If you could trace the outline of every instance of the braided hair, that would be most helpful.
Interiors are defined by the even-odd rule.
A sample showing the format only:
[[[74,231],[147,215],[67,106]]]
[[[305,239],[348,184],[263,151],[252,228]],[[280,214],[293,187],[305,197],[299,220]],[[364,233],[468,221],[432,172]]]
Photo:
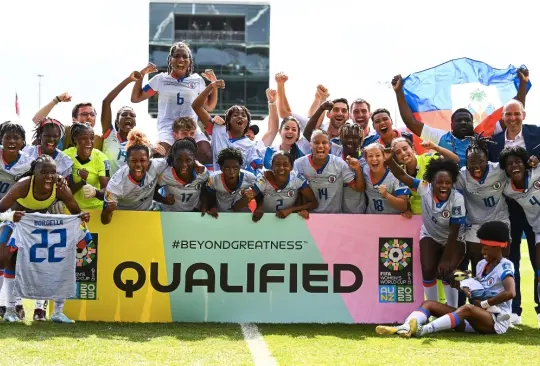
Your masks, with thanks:
[[[176,140],[172,146],[169,150],[166,161],[168,165],[172,167],[174,162],[174,157],[181,151],[186,150],[190,152],[194,157],[197,152],[197,146],[196,141],[190,137],[186,137],[183,139]]]
[[[172,71],[172,67],[170,66],[170,62],[174,53],[177,49],[184,49],[188,54],[188,56],[190,64],[188,68],[184,77],[187,77],[191,75],[194,71],[194,67],[192,53],[188,45],[185,41],[181,41],[183,42],[178,42],[174,44],[171,46],[167,60],[167,72],[169,75]]]
[[[225,114],[225,121],[226,131],[230,130],[230,121],[234,112],[237,111],[243,112],[246,114],[248,122],[244,131],[243,134],[247,133],[248,130],[251,122],[251,115],[249,111],[245,106],[238,105],[234,105],[228,109]]]
[[[132,110],[130,111],[135,112],[133,108],[129,106],[122,106],[118,111],[114,122],[115,130],[118,131],[120,130],[119,126],[119,122],[120,116],[123,111],[127,109]]]
[[[243,165],[243,157],[242,152],[238,149],[230,147],[223,149],[219,152],[218,157],[218,165],[223,166],[226,160],[237,160],[241,168]]]
[[[43,164],[47,163],[51,164],[56,165],[55,161],[54,160],[51,156],[44,154],[32,161],[30,168],[27,172],[17,175],[14,178],[15,181],[19,181],[23,178],[33,176],[35,175],[35,170],[37,166]]]
[[[339,132],[340,141],[344,141],[345,137],[349,134],[356,135],[354,136],[359,136],[360,140],[360,144],[359,145],[358,150],[360,150],[363,143],[364,138],[364,134],[363,130],[360,126],[359,124],[349,121],[348,120],[345,124],[340,127]]]
[[[12,133],[20,136],[23,142],[23,148],[26,144],[25,139],[26,137],[24,128],[19,124],[9,121],[7,121],[0,124],[0,144],[5,134]]]
[[[71,140],[74,146],[77,146],[76,141],[79,136],[84,132],[94,132],[93,128],[87,123],[74,122],[71,127]]]
[[[465,138],[469,139],[470,143],[465,152],[465,156],[468,156],[470,152],[471,154],[483,152],[487,158],[489,155],[488,145],[496,143],[490,139],[479,134],[475,134],[474,136],[468,136]]]
[[[41,141],[41,137],[46,126],[56,126],[59,130],[61,139],[64,135],[65,128],[63,124],[59,121],[58,120],[47,117],[45,117],[39,121],[39,123],[36,127],[34,131],[33,139]]]

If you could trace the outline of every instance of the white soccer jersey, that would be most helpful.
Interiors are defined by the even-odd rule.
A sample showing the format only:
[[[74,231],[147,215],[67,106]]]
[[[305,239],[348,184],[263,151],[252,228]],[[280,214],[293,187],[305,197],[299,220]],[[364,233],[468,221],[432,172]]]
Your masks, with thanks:
[[[212,139],[211,143],[213,156],[214,171],[219,171],[220,167],[218,163],[218,155],[220,151],[226,148],[231,147],[239,149],[242,153],[244,162],[243,169],[250,170],[254,170],[255,166],[263,163],[257,147],[257,143],[244,136],[238,139],[231,138],[227,130],[225,125],[219,125],[215,124],[213,127]]]
[[[253,187],[257,180],[254,174],[244,170],[241,170],[239,180],[236,189],[232,191],[226,186],[223,172],[219,171],[212,174],[208,180],[207,187],[208,190],[216,193],[217,206],[218,212],[232,212],[232,206],[241,198],[244,191]]]
[[[192,108],[192,104],[199,94],[205,89],[206,85],[202,77],[198,74],[194,73],[187,77],[179,79],[176,79],[167,73],[161,73],[154,76],[143,89],[145,92],[152,90],[158,93],[158,114],[157,118],[159,136],[170,135],[170,140],[165,142],[174,141],[172,134],[172,127],[174,120],[180,117],[190,117],[197,121],[198,117]]]
[[[461,225],[460,233],[463,234],[463,226],[466,221],[466,211],[463,197],[456,189],[452,189],[449,198],[444,202],[438,202],[433,192],[431,184],[414,178],[414,186],[418,194],[421,198],[422,204],[422,210],[423,224],[421,228],[421,233],[420,238],[427,237],[431,238],[441,245],[446,245],[450,231],[450,224],[454,223]]]
[[[205,168],[203,173],[197,175],[195,169],[193,172],[194,179],[190,182],[184,182],[178,177],[173,167],[167,167],[158,180],[158,186],[164,187],[165,196],[172,194],[175,198],[175,203],[171,205],[162,204],[163,211],[180,212],[188,212],[200,208],[201,191],[209,177],[209,171]]]
[[[126,165],[118,170],[111,178],[106,188],[105,200],[104,204],[113,201],[117,202],[117,210],[148,211],[153,209],[153,196],[159,177],[167,167],[166,159],[151,159],[151,164],[143,179],[139,182],[136,182],[129,173],[129,167]]]
[[[75,296],[76,288],[76,277],[75,273],[76,261],[76,246],[87,236],[81,227],[81,221],[78,215],[66,215],[31,213],[26,213],[19,222],[15,223],[12,239],[14,243],[18,248],[14,295],[29,299],[44,299],[63,300]]]
[[[257,193],[261,193],[264,197],[263,205],[265,213],[275,213],[283,209],[287,209],[294,206],[299,194],[298,191],[309,186],[308,180],[294,171],[291,171],[287,182],[284,187],[278,187],[272,183],[263,175],[255,185],[254,189]]]
[[[514,267],[512,262],[506,258],[502,258],[500,262],[488,273],[484,273],[487,262],[484,258],[477,264],[476,271],[477,275],[476,278],[482,285],[485,290],[491,293],[492,297],[497,295],[504,291],[504,286],[503,282],[505,278],[509,276],[514,277]],[[512,299],[496,305],[501,309],[502,313],[512,313]]]
[[[2,158],[2,163],[0,166],[0,199],[4,196],[15,182],[14,178],[17,175],[22,174],[30,170],[30,166],[33,160],[29,156],[20,151],[18,160],[10,164],[6,164],[6,163]],[[0,145],[0,156],[4,157],[3,156],[3,149]]]
[[[504,194],[508,197],[515,200],[523,209],[528,222],[531,226],[536,235],[540,235],[540,167],[536,167],[535,169],[527,169],[525,179],[525,188],[523,191],[516,188],[509,179],[504,189]]]
[[[57,169],[57,173],[63,177],[66,178],[72,174],[72,170],[73,162],[68,156],[58,149],[56,149],[54,156],[52,156],[56,164]],[[42,155],[42,151],[41,146],[28,146],[24,148],[24,153],[28,155],[33,160],[37,159],[38,157]]]
[[[120,168],[127,164],[127,155],[126,146],[127,140],[122,140],[117,131],[113,128],[112,128],[103,135],[103,151],[107,156],[109,160],[110,166],[110,171],[111,177]]]
[[[503,190],[506,182],[506,173],[500,168],[498,163],[488,162],[484,175],[479,181],[472,177],[466,167],[461,168],[456,187],[464,196],[467,213],[467,224],[479,224],[490,221],[500,221],[509,222],[509,217],[508,208],[503,194]]]
[[[369,167],[366,163],[363,167],[363,173],[365,181],[366,189],[367,208],[366,211],[367,214],[398,214],[402,212],[392,207],[388,200],[382,197],[379,192],[379,186],[386,185],[387,192],[394,196],[410,196],[410,189],[402,183],[391,173],[389,169],[386,169],[385,176],[377,182],[373,182],[371,176],[371,172]]]
[[[294,170],[305,177],[309,181],[318,203],[318,208],[312,211],[318,213],[341,213],[342,209],[344,185],[347,185],[355,179],[355,175],[344,160],[337,156],[333,155],[328,155],[327,163],[320,169],[316,169],[312,161],[312,155],[308,155],[297,159],[294,164]]]

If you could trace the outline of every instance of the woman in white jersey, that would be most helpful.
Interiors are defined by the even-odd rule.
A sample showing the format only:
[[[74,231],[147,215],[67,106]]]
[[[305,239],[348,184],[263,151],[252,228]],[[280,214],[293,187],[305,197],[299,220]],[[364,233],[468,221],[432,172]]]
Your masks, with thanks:
[[[395,177],[412,189],[417,191],[422,200],[422,210],[423,224],[420,231],[420,246],[421,264],[425,295],[427,300],[439,300],[436,278],[448,281],[448,277],[457,267],[465,255],[464,228],[466,217],[466,213],[463,196],[454,187],[460,171],[455,161],[447,159],[433,159],[427,166],[423,181],[409,175],[395,162],[389,150],[387,154],[387,164]],[[443,282],[447,303],[452,306],[457,306],[458,298],[458,291],[451,287],[449,282]]]
[[[127,164],[116,172],[110,180],[106,187],[105,196],[101,217],[101,221],[104,225],[111,223],[114,210],[150,211],[157,208],[153,200],[157,183],[159,177],[165,170],[167,166],[165,159],[150,159],[150,143],[146,137],[142,132],[133,129],[128,135],[128,140],[126,147],[128,158]]]
[[[514,268],[512,262],[502,256],[502,252],[509,244],[509,231],[506,223],[498,221],[484,223],[477,231],[478,239],[482,246],[483,259],[478,263],[476,279],[481,283],[485,291],[492,296],[485,300],[472,300],[470,291],[464,292],[473,304],[468,304],[457,308],[434,301],[424,301],[420,308],[411,313],[402,325],[396,327],[386,326],[377,326],[376,333],[384,335],[390,335],[394,334],[404,337],[421,337],[436,332],[451,329],[462,332],[468,332],[484,334],[504,334],[510,325],[511,302],[515,295]],[[494,305],[500,309],[502,313],[492,313],[486,310]],[[434,321],[428,323],[430,316],[436,317]]]
[[[105,98],[102,103],[101,119],[103,146],[103,151],[108,157],[110,165],[110,172],[112,176],[118,169],[126,164],[127,160],[127,154],[125,148],[127,141],[127,135],[136,125],[136,114],[133,108],[128,106],[124,106],[118,110],[113,126],[112,119],[112,114],[111,105],[118,95],[128,84],[142,78],[140,72],[134,71],[111,91]]]
[[[138,103],[147,99],[157,93],[159,95],[158,102],[158,139],[167,152],[174,142],[172,135],[172,124],[177,117],[189,116],[196,120],[197,118],[192,108],[192,103],[205,87],[205,82],[201,76],[194,72],[192,53],[188,45],[183,42],[177,42],[170,49],[168,57],[168,68],[167,73],[161,73],[154,76],[143,89],[142,84],[142,78],[136,81],[132,93],[131,102]],[[207,161],[200,161],[204,164],[211,163],[211,153],[209,141],[203,132],[199,128],[195,137],[200,152],[204,151]],[[217,103],[218,95],[217,91],[210,94],[205,101],[204,108],[209,111],[213,111]],[[154,65],[150,64],[140,72],[143,76],[147,73],[158,71]],[[207,70],[202,75],[212,82],[216,79],[212,70]]]
[[[229,147],[238,149],[242,152],[243,158],[243,169],[255,173],[258,169],[262,169],[262,159],[260,158],[256,142],[249,139],[246,134],[251,122],[251,115],[249,111],[245,106],[235,105],[229,108],[225,113],[225,125],[217,124],[214,120],[203,106],[203,101],[205,101],[209,95],[219,88],[224,88],[225,84],[223,80],[218,80],[209,84],[194,101],[192,106],[205,128],[209,128],[212,124],[212,148],[214,169],[215,173],[221,169],[218,160],[219,153],[225,148]]]
[[[366,163],[363,167],[363,173],[366,184],[367,207],[366,214],[399,214],[405,212],[408,206],[408,198],[410,194],[410,190],[404,185],[399,182],[399,181],[385,165],[384,147],[377,142],[365,146],[363,153]]]
[[[242,153],[239,149],[229,148],[222,149],[218,156],[218,162],[221,167],[221,171],[216,172],[209,177],[205,194],[203,198],[203,202],[201,211],[203,216],[207,213],[216,219],[218,216],[218,212],[249,212],[246,206],[255,196],[255,192],[251,189],[257,181],[255,175],[243,169],[243,158]]]
[[[486,138],[476,135],[470,138],[470,144],[465,153],[466,157],[466,166],[461,168],[456,187],[463,194],[467,213],[467,220],[465,238],[467,246],[466,255],[466,262],[460,268],[467,269],[469,259],[475,276],[476,266],[482,258],[481,247],[476,233],[483,222],[490,221],[501,221],[506,223],[510,226],[508,207],[503,192],[506,180],[505,170],[500,168],[498,163],[488,162],[488,144],[493,142]],[[504,254],[508,255],[509,246]]]
[[[365,184],[359,161],[355,157],[347,156],[345,160],[338,156],[330,154],[331,144],[328,134],[321,130],[315,130],[311,135],[311,148],[312,154],[299,158],[294,163],[294,170],[308,180],[318,202],[318,207],[311,212],[317,213],[342,213],[344,186],[348,186],[359,192],[364,192],[365,188]]]
[[[165,197],[158,193],[154,197],[155,201],[163,204],[163,211],[184,212],[199,211],[201,202],[201,193],[209,177],[209,173],[207,169],[196,160],[197,145],[194,139],[189,137],[175,141],[169,152],[167,158],[167,168],[159,177],[156,190],[163,186]]]
[[[0,227],[0,248],[4,262],[6,273],[13,274],[5,284],[7,292],[7,309],[4,320],[11,322],[20,321],[15,309],[16,300],[13,291],[15,277],[16,249],[9,240],[14,228],[13,223],[18,221],[27,212],[33,212],[46,213],[50,207],[57,199],[63,201],[71,213],[77,215],[82,213],[69,189],[63,184],[57,184],[63,181],[58,175],[55,162],[51,156],[43,154],[33,161],[28,171],[14,178],[17,182],[0,201],[0,210],[3,223]],[[62,323],[74,323],[62,312],[64,301],[56,301],[56,308],[51,320]],[[86,213],[80,218],[87,222],[90,215]]]
[[[527,152],[524,148],[517,146],[507,147],[501,152],[499,160],[500,167],[505,171],[509,181],[507,183],[504,189],[504,193],[508,198],[513,199],[522,207],[528,222],[535,234],[535,253],[531,253],[535,258],[536,263],[537,293],[538,300],[540,300],[540,194],[540,168],[538,165],[538,160],[535,156],[529,157]]]
[[[253,188],[256,194],[257,207],[253,214],[253,221],[256,222],[260,220],[264,213],[275,213],[278,218],[286,218],[292,213],[312,210],[317,208],[317,201],[307,179],[302,176],[293,170],[293,160],[290,154],[286,152],[281,151],[274,154],[271,161],[271,170],[266,170],[262,176]],[[302,216],[308,216],[305,212]]]
[[[0,141],[2,145],[0,148],[0,154],[2,159],[2,163],[0,167],[0,198],[6,195],[9,190],[15,183],[15,176],[19,175],[29,170],[32,159],[21,151],[25,145],[25,130],[21,125],[8,121],[0,124]],[[0,288],[2,288],[2,284],[4,280],[4,275],[11,278],[13,277],[13,273],[8,273],[4,274],[4,264],[0,250]],[[15,311],[21,320],[25,318],[24,309],[21,302],[16,304]],[[0,308],[0,317],[3,317],[6,310],[5,301]],[[6,296],[5,291],[0,291],[3,301]],[[7,229],[9,228],[5,227],[0,232],[0,238]]]

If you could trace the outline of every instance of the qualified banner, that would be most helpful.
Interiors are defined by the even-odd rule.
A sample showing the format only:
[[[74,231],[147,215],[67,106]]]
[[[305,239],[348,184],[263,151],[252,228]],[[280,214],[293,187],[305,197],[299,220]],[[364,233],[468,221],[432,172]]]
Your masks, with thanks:
[[[69,300],[65,306],[66,314],[76,320],[124,321],[129,322],[228,322],[289,323],[387,323],[400,322],[423,301],[418,239],[421,218],[406,219],[398,215],[312,215],[308,221],[294,214],[283,220],[267,213],[259,223],[253,223],[250,214],[220,214],[218,220],[193,213],[133,212],[118,211],[110,225],[103,226],[99,221],[99,213],[93,213],[89,227],[95,238],[99,236],[99,260],[83,271],[89,274],[82,282],[89,282],[95,293]]]

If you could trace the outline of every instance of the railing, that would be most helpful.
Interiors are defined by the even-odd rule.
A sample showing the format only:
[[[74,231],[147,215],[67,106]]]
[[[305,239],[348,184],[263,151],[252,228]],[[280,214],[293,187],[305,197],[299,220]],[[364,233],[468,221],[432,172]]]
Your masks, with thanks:
[[[220,31],[204,30],[175,30],[175,41],[190,40],[222,41],[243,42],[245,41],[245,32],[239,31],[228,31],[224,30]]]

